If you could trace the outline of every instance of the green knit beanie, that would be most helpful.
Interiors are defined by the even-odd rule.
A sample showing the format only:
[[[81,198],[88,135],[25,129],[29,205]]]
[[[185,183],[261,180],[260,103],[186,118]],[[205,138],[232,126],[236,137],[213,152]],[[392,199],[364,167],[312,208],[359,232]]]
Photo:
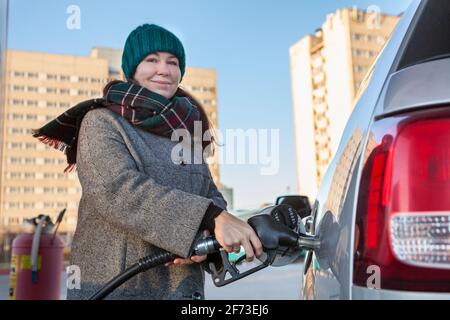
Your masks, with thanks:
[[[178,58],[182,79],[185,72],[185,52],[181,41],[171,32],[159,26],[152,24],[144,24],[132,31],[128,37],[125,44],[122,57],[122,69],[127,79],[131,79],[133,77],[137,67],[145,57],[152,53],[159,52],[167,52],[172,54]]]

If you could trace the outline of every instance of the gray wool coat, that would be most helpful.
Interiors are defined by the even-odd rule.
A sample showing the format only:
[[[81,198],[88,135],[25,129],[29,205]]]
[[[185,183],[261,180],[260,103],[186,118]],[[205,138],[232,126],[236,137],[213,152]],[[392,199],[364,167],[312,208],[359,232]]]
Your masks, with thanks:
[[[206,211],[211,202],[225,210],[227,204],[214,184],[207,164],[186,164],[174,163],[171,158],[172,149],[178,142],[150,133],[130,124],[126,119],[105,108],[90,110],[84,118],[80,127],[77,154],[77,170],[82,189],[82,195],[79,206],[77,227],[73,238],[70,263],[79,267],[81,272],[81,288],[68,290],[67,299],[86,299],[98,290],[111,279],[141,258],[150,254],[158,247],[187,258]],[[204,272],[200,265],[196,264],[167,267],[163,265],[149,270],[136,276],[114,291],[108,299],[191,299],[199,295],[204,299]]]

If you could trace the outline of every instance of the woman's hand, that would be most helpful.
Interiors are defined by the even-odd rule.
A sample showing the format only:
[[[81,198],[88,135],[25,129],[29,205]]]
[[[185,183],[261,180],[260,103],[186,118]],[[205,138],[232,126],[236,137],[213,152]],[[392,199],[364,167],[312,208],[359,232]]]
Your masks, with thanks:
[[[207,256],[193,256],[189,259],[179,258],[177,258],[171,262],[166,263],[165,266],[168,267],[174,265],[186,265],[196,263],[200,263],[206,260]]]
[[[246,222],[225,211],[224,211],[215,218],[215,231],[214,229],[215,238],[228,254],[232,252],[240,253],[240,247],[243,246],[246,254],[246,260],[250,262],[254,260],[255,253],[258,258],[263,252],[262,245],[253,228]]]

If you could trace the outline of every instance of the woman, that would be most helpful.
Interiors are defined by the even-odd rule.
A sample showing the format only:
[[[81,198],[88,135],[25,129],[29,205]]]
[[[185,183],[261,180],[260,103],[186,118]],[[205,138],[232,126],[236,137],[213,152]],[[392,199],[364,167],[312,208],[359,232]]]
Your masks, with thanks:
[[[207,163],[189,164],[191,159],[173,157],[173,151],[178,142],[170,139],[175,129],[186,129],[193,134],[194,121],[202,121],[203,132],[209,129],[209,122],[198,102],[178,87],[185,72],[185,53],[181,42],[174,34],[159,26],[145,24],[132,31],[125,43],[122,66],[127,82],[113,81],[105,87],[103,98],[82,102],[34,133],[41,141],[66,152],[69,166],[66,170],[72,170],[76,162],[82,193],[78,214],[78,222],[72,245],[71,265],[79,265],[81,272],[81,289],[68,290],[68,299],[86,299],[98,290],[112,278],[142,257],[152,254],[158,247],[181,256],[165,266],[156,267],[131,279],[111,294],[109,298],[128,299],[204,299],[204,274],[199,263],[206,257],[190,257],[195,237],[201,232],[211,232],[227,252],[238,252],[243,245],[249,261],[262,254],[262,245],[250,225],[226,212],[226,203],[212,180]],[[204,149],[209,143],[203,142]]]

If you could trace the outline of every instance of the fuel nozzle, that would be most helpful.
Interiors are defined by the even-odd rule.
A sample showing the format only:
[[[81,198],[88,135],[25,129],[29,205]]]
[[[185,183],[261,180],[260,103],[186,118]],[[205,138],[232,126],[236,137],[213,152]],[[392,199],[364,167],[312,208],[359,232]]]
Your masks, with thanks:
[[[264,254],[257,259],[261,261],[261,264],[244,272],[240,272],[237,267],[240,262],[244,261],[245,255],[235,261],[231,262],[228,253],[224,250],[213,236],[207,237],[199,237],[195,243],[192,255],[207,255],[214,254],[214,258],[220,256],[219,261],[214,261],[208,260],[208,268],[214,283],[218,287],[223,286],[247,276],[268,266],[282,266],[290,264],[300,256],[304,248],[308,250],[315,250],[320,248],[320,242],[317,238],[307,235],[303,224],[296,211],[289,205],[283,204],[265,208],[259,214],[248,219],[248,223],[255,231],[263,247]]]
[[[307,235],[303,224],[296,211],[289,205],[282,204],[265,208],[259,214],[248,219],[248,223],[255,231],[262,244],[264,254],[257,259],[262,263],[244,272],[240,272],[237,267],[237,264],[244,260],[245,256],[233,262],[230,261],[229,256],[213,237],[197,240],[194,250],[195,255],[204,255],[219,251],[215,256],[220,255],[221,263],[209,261],[208,269],[211,273],[214,284],[219,287],[243,278],[268,266],[283,266],[293,262],[300,256],[303,247],[319,246],[320,244],[312,237]]]
[[[269,250],[275,250],[279,248],[284,246],[289,247],[298,247],[298,242],[299,234],[285,225],[278,222],[271,216],[262,214],[253,217],[248,220],[249,225],[254,229],[258,236],[262,244],[264,249]]]
[[[193,250],[194,254],[192,255],[203,256],[219,251],[221,247],[217,240],[212,236],[204,238],[198,240],[195,245]]]

